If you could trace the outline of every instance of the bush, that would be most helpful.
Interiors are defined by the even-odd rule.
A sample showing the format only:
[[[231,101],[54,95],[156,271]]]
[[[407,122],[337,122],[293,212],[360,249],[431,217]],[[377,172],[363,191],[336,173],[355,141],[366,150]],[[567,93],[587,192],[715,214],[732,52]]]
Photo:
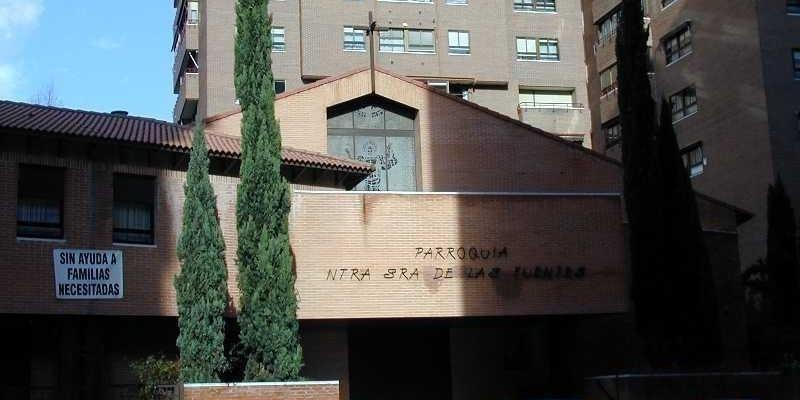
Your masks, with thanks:
[[[180,366],[179,361],[167,359],[164,355],[156,356],[151,355],[144,359],[133,361],[130,365],[136,374],[139,385],[139,399],[144,400],[155,400],[164,398],[158,386],[171,385],[177,385],[179,381]]]

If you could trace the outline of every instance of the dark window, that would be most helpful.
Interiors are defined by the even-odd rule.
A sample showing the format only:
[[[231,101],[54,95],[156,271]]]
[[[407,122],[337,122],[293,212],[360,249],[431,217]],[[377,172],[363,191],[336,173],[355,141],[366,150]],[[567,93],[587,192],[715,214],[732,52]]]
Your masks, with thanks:
[[[794,78],[796,79],[800,79],[800,49],[793,49],[792,53],[793,63],[793,70]]]
[[[154,244],[154,228],[155,179],[151,177],[117,174],[114,177],[113,189],[114,193],[113,216],[113,241],[117,243]]]
[[[676,61],[682,57],[691,53],[692,49],[691,41],[692,39],[690,25],[686,24],[686,25],[670,35],[665,37],[663,41],[666,58],[666,63],[670,64]]]
[[[676,1],[678,0],[661,0],[662,8],[666,7],[670,5]]]
[[[621,139],[621,126],[619,123],[618,119],[614,119],[603,124],[602,129],[603,134],[606,139],[606,148],[609,148],[619,143]]]
[[[608,41],[616,35],[618,26],[621,16],[622,12],[620,8],[618,8],[607,15],[597,22],[598,43],[604,43]]]
[[[697,142],[681,150],[681,155],[685,166],[691,178],[703,173],[706,163],[706,159],[704,155],[702,142]]]
[[[605,95],[613,91],[618,87],[617,74],[617,64],[615,64],[600,73],[601,95]]]
[[[694,87],[688,87],[669,97],[672,111],[672,121],[675,122],[697,112],[698,108],[697,102],[696,91]]]
[[[64,189],[64,170],[60,168],[26,165],[20,165],[19,172],[17,203],[17,237],[63,239],[63,211]]]
[[[514,0],[513,6],[514,10],[523,11],[532,11],[555,12],[556,10],[556,0]]]
[[[792,14],[800,14],[800,0],[787,0],[786,6],[787,8],[787,13]]]
[[[286,85],[285,80],[275,80],[274,83],[274,90],[276,94],[284,93],[286,89]]]

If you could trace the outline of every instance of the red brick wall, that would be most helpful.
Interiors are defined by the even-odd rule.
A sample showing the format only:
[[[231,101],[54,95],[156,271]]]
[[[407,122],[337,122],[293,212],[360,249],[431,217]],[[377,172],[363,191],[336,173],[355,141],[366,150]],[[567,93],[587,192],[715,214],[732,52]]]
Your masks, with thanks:
[[[339,382],[331,381],[329,382],[268,383],[258,383],[218,384],[210,385],[202,384],[196,385],[188,384],[184,386],[182,400],[308,400],[339,400]]]

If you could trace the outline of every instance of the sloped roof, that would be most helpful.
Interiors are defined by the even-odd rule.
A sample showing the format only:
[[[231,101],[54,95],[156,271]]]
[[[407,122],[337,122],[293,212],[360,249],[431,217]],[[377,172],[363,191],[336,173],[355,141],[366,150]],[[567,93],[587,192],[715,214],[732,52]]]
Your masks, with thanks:
[[[191,151],[192,137],[192,127],[154,119],[63,108],[0,100],[0,131],[18,131],[45,135],[78,137],[124,143],[156,146],[167,150],[185,152]],[[282,160],[285,165],[309,167],[364,174],[370,174],[374,167],[370,164],[309,151],[285,147],[282,150]],[[210,154],[215,156],[236,158],[240,156],[241,150],[240,138],[206,133],[206,140]]]

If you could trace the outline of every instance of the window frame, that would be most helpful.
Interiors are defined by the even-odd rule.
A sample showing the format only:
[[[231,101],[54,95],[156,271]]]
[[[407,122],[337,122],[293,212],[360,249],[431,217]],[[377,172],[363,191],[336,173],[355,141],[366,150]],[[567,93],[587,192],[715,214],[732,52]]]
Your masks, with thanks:
[[[695,114],[699,111],[699,103],[696,88],[693,84],[675,93],[669,97],[670,107],[672,115],[672,120],[673,124],[681,121]],[[679,108],[676,108],[676,99],[680,99],[681,103]],[[687,103],[686,100],[688,96],[695,100],[691,103]],[[693,110],[689,112],[688,108],[693,108]],[[676,117],[677,114],[681,114],[677,118]]]
[[[404,53],[411,54],[434,55],[436,54],[436,29],[423,29],[401,28],[391,28],[389,29],[379,31],[378,44],[378,49],[379,53]],[[430,33],[431,37],[431,51],[425,51],[411,48],[411,32]],[[389,32],[400,32],[400,37],[389,37],[384,35]],[[394,40],[395,42],[390,44],[383,41],[386,40]],[[402,41],[402,46],[397,43],[398,39]],[[389,51],[388,48],[394,49]]]
[[[512,5],[513,12],[524,12],[547,13],[558,13],[557,0],[513,0]]]
[[[616,36],[619,24],[622,14],[622,8],[619,6],[607,13],[595,23],[598,44],[604,44],[611,41]],[[601,29],[606,22],[613,22],[613,28],[604,34]]]
[[[792,51],[792,60],[793,72],[793,76],[795,80],[800,80],[800,48],[793,48]]]
[[[610,66],[601,71],[599,77],[601,98],[610,94],[617,90],[618,86],[618,63],[615,62]],[[613,70],[614,72],[611,77],[611,81],[608,85],[604,86],[604,81],[603,77],[605,73],[612,71]]]
[[[31,164],[19,164],[17,172],[17,189],[15,213],[15,229],[16,237],[22,239],[45,240],[63,240],[65,236],[64,219],[66,189],[65,168],[51,166]],[[52,195],[53,198],[38,198],[34,196],[23,196],[23,173],[26,168],[32,171],[37,169],[39,174],[48,174],[59,175],[52,177],[61,181],[60,198],[55,199],[59,194],[57,193]],[[23,200],[35,200],[43,200],[58,201],[58,223],[54,223],[27,221],[20,221],[20,206],[26,202]],[[48,234],[44,231],[38,233],[34,232],[20,232],[20,228],[58,228],[57,234],[53,235]]]
[[[622,138],[621,135],[621,124],[618,116],[602,124],[601,125],[601,131],[604,138],[606,142],[606,149],[613,147],[620,143]],[[618,130],[619,134],[617,137],[612,139],[609,134],[612,130]]]
[[[702,174],[703,174],[707,165],[707,158],[704,150],[702,141],[698,141],[681,149],[680,152],[681,158],[690,178],[693,178]],[[692,163],[692,153],[699,150],[700,158],[696,162]]]
[[[271,52],[276,53],[282,53],[286,52],[287,48],[286,39],[286,28],[283,26],[271,26],[270,28],[271,48]],[[280,42],[276,42],[276,36],[282,37],[283,40]],[[274,31],[279,28],[283,33],[278,34]],[[278,47],[276,47],[276,43],[280,43]]]
[[[787,15],[794,16],[800,16],[800,0],[787,0],[786,3],[786,9]]]
[[[448,30],[448,55],[460,55],[467,56],[471,55],[471,38],[470,32],[466,30]],[[457,44],[456,46],[453,46],[451,39],[451,34],[456,34]],[[466,34],[466,46],[461,46],[462,40],[462,34]]]
[[[518,91],[518,107],[521,109],[562,109],[566,110],[573,109],[583,109],[583,105],[579,103],[576,103],[576,95],[575,88],[538,88],[520,87]],[[571,98],[570,103],[540,103],[537,107],[536,98],[537,94],[548,95],[558,94],[568,94]],[[526,102],[522,101],[521,96],[529,94],[532,96],[532,102]]]
[[[466,6],[467,6],[469,0],[446,0],[445,3],[445,5]]]
[[[693,33],[691,23],[684,23],[663,37],[661,41],[665,57],[665,67],[674,64],[693,53],[693,48],[692,44],[693,40]],[[671,44],[674,39],[675,43],[675,47],[674,50]]]
[[[560,56],[560,51],[559,40],[555,38],[542,38],[518,36],[515,37],[516,51],[516,61],[527,62],[557,62],[561,61]],[[550,57],[544,58],[543,55],[542,48],[543,42],[547,42],[548,45],[555,45],[555,57]],[[530,42],[534,42],[535,51],[532,52],[528,51],[520,54],[520,41],[525,40],[525,49],[530,51]]]
[[[367,48],[366,39],[366,29],[353,26],[343,26],[343,51],[350,52],[366,52]],[[355,39],[355,36],[359,31],[361,36],[362,41],[360,42],[361,46],[360,48],[348,48],[348,43],[353,43],[357,44],[360,43],[355,41],[347,42],[348,34],[352,35]],[[348,29],[350,30],[348,33]]]
[[[112,243],[116,245],[155,246],[156,242],[155,234],[156,218],[155,218],[157,202],[157,179],[155,176],[131,174],[127,173],[118,173],[114,172],[112,180]],[[116,196],[116,192],[117,179],[121,177],[127,179],[134,179],[149,180],[152,187],[152,202],[149,210],[150,226],[150,230],[145,230],[129,228],[117,228],[114,216],[114,211],[117,207],[118,200]],[[148,242],[128,240],[117,236],[117,233],[125,234],[126,233],[133,233],[146,234],[150,237]],[[126,201],[127,204],[142,204],[137,202]]]

